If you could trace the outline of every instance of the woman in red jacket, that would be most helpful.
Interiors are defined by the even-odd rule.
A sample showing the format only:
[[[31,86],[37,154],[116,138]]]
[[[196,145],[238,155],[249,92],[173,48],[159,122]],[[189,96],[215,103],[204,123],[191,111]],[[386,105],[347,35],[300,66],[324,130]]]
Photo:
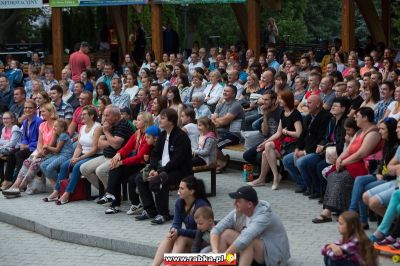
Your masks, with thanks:
[[[146,142],[146,129],[153,124],[153,119],[151,114],[147,112],[142,112],[137,116],[136,125],[137,130],[130,138],[126,145],[121,148],[112,159],[110,162],[111,166],[107,189],[107,193],[113,200],[109,209],[104,212],[107,214],[112,214],[120,212],[121,194],[121,182],[124,178],[129,177],[129,198],[132,204],[130,209],[126,214],[140,214],[142,211],[142,207],[140,201],[139,196],[136,192],[135,178],[141,169],[145,166],[146,162],[145,158],[149,156],[152,148],[153,147]]]

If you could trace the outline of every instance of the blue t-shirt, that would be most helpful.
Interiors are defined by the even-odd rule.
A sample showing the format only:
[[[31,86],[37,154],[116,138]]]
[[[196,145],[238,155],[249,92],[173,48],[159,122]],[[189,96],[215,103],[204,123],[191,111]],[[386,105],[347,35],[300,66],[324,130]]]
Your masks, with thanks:
[[[72,156],[74,150],[73,149],[72,142],[70,136],[66,133],[61,133],[57,140],[57,143],[61,142],[59,141],[64,141],[64,144],[60,152],[59,151],[59,155],[63,155],[68,157]]]

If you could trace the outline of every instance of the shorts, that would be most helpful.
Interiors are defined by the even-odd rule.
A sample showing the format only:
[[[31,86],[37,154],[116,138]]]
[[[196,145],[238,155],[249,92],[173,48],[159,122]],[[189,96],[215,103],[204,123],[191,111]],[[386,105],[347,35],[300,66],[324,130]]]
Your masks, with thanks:
[[[368,194],[370,198],[374,196],[377,197],[381,204],[385,206],[388,206],[391,196],[395,190],[398,181],[394,180],[382,184],[367,191]]]

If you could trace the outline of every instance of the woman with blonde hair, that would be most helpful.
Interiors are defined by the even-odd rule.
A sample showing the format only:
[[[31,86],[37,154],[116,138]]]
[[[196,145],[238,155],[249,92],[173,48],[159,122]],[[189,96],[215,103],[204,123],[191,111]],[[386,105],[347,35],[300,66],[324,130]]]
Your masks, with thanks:
[[[254,110],[257,106],[256,102],[251,102],[250,99],[251,94],[255,94],[259,93],[260,88],[259,87],[259,80],[257,75],[253,73],[252,73],[247,77],[247,81],[244,87],[245,87],[239,99],[239,100],[244,108],[245,112],[248,112]]]
[[[156,83],[160,84],[161,85],[163,89],[162,92],[162,96],[164,96],[165,97],[167,93],[167,88],[171,86],[170,82],[169,81],[166,77],[167,77],[167,71],[165,66],[158,66],[156,69],[156,79],[157,77]]]
[[[20,189],[24,189],[27,185],[29,187],[26,191],[27,194],[33,194],[43,192],[45,191],[45,184],[43,179],[35,179],[36,174],[40,171],[40,163],[48,156],[48,152],[44,149],[44,145],[52,146],[54,143],[54,130],[53,126],[58,117],[57,111],[52,103],[47,103],[41,106],[40,112],[43,118],[44,122],[40,124],[39,129],[39,134],[37,146],[35,151],[24,162],[22,168],[21,168],[15,181],[11,187],[3,192],[4,195],[9,196],[20,196]]]

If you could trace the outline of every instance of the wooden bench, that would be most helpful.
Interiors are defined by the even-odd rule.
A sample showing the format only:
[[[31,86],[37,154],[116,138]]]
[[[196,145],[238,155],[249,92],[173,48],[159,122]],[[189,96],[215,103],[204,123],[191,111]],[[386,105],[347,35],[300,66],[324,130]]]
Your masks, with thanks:
[[[216,164],[211,164],[213,165],[196,166],[192,168],[194,175],[195,173],[206,172],[210,172],[211,190],[211,192],[207,193],[206,192],[207,197],[212,197],[216,196]],[[178,190],[179,186],[179,184],[173,184],[175,185],[170,185],[169,190],[171,191]]]
[[[211,190],[211,192],[206,194],[208,197],[212,197],[216,196],[216,165],[215,163],[211,165],[200,166],[196,166],[192,168],[194,174],[195,173],[206,172],[210,172]]]

